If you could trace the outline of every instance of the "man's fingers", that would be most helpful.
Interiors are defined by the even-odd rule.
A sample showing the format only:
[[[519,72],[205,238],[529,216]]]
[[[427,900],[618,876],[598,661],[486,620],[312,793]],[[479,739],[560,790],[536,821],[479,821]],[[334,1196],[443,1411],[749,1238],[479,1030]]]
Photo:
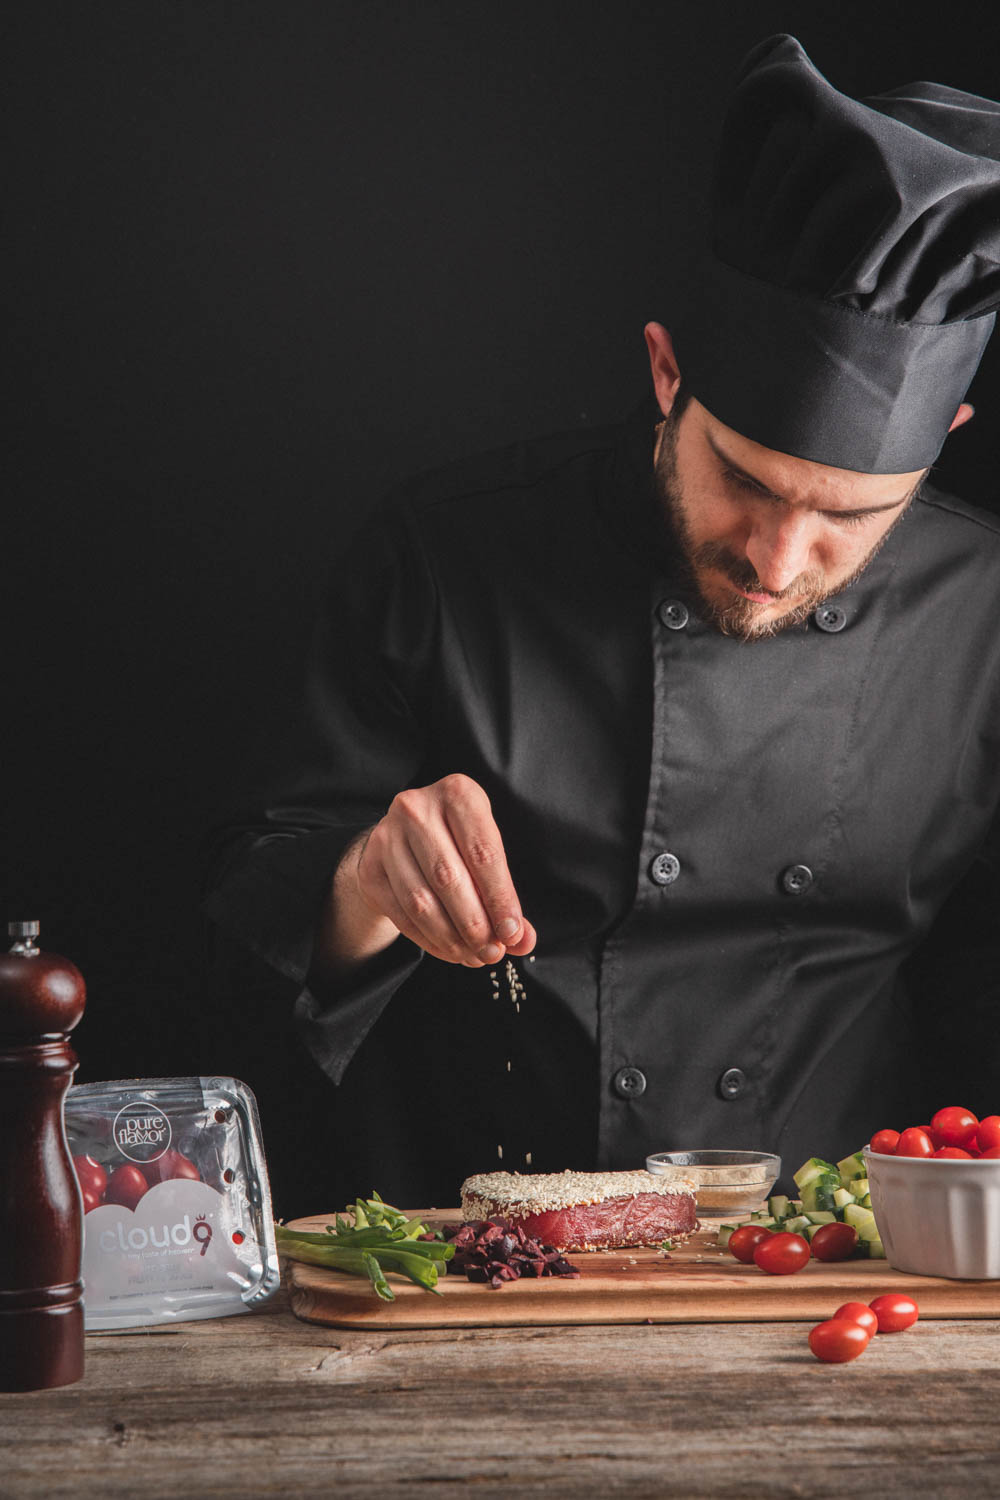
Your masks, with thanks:
[[[439,851],[439,868],[429,872],[416,852],[403,842],[393,847],[393,859],[385,863],[385,871],[395,901],[402,914],[403,930],[429,951],[454,963],[470,962],[480,965],[498,960],[503,950],[491,940],[488,922],[475,897],[480,919],[466,911],[458,915],[453,911],[454,893],[446,880],[447,892],[452,900],[443,900],[437,882],[441,877],[438,869],[446,863],[450,870],[457,862],[457,853],[452,859]],[[461,876],[456,874],[456,882],[461,884]]]
[[[494,935],[507,948],[513,951],[523,940],[524,920],[508,866],[501,836],[492,815],[488,798],[478,784],[463,776],[452,776],[439,783],[442,813],[464,867],[468,871]]]
[[[407,830],[410,853],[426,884],[426,889],[433,894],[449,925],[449,939],[453,931],[465,951],[459,962],[471,957],[481,963],[494,963],[503,955],[503,945],[498,942],[489,917],[461,853],[444,822],[439,819],[427,825],[415,826]]]

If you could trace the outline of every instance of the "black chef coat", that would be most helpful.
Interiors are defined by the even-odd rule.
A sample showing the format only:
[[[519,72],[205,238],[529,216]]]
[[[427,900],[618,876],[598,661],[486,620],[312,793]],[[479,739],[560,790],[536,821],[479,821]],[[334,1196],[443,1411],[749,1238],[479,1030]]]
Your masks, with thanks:
[[[338,1197],[376,1188],[407,1203],[454,1202],[463,1176],[487,1169],[631,1168],[655,1150],[728,1145],[776,1150],[790,1173],[808,1154],[843,1155],[884,1124],[901,1128],[946,1102],[999,1110],[995,813],[1000,795],[1000,633],[997,629],[1000,526],[973,508],[925,487],[859,580],[826,603],[805,625],[747,644],[709,626],[669,549],[652,481],[653,408],[647,405],[625,426],[529,442],[416,479],[381,507],[331,575],[306,688],[304,714],[266,804],[232,826],[207,910],[295,987],[294,1019],[316,1063],[333,1080],[322,1128]],[[517,959],[516,1004],[505,971],[446,965],[401,939],[341,993],[317,993],[306,984],[317,917],[342,850],[405,787],[425,784],[462,771],[487,791],[525,913],[539,932],[535,960]]]

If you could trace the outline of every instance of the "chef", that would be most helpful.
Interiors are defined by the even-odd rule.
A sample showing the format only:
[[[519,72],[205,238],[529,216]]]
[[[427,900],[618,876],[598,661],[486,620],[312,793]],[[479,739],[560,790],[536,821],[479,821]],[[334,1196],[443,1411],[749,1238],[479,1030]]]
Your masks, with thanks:
[[[230,830],[207,903],[211,918],[291,987],[295,1025],[327,1093],[309,1113],[308,1138],[326,1163],[325,1202],[373,1189],[409,1203],[454,1203],[461,1179],[476,1171],[632,1168],[652,1150],[729,1145],[779,1151],[789,1172],[811,1154],[834,1158],[860,1146],[877,1126],[916,1124],[940,1104],[1000,1109],[996,806],[1000,797],[1000,524],[936,490],[928,475],[948,433],[972,416],[965,398],[1000,302],[1000,106],[927,82],[858,102],[833,89],[790,36],[763,42],[743,64],[726,118],[702,274],[647,331],[652,395],[625,425],[525,443],[409,482],[378,510],[330,579],[309,672],[302,725],[265,801]]]

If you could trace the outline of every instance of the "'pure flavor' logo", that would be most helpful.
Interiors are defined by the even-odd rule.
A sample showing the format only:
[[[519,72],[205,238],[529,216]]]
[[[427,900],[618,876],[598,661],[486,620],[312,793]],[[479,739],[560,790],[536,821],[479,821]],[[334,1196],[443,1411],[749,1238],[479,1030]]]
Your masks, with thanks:
[[[148,1163],[156,1160],[169,1148],[172,1135],[170,1122],[167,1116],[146,1102],[136,1102],[125,1106],[116,1115],[112,1129],[115,1144],[122,1155],[135,1163]]]

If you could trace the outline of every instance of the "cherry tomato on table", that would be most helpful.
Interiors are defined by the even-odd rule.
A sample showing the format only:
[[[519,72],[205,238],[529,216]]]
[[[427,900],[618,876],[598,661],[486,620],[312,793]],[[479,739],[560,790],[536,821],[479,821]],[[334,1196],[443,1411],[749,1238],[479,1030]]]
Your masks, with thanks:
[[[804,1237],[785,1231],[774,1233],[759,1243],[754,1252],[753,1258],[756,1265],[769,1274],[791,1274],[800,1270],[808,1263],[811,1255],[809,1243]]]
[[[869,1304],[878,1319],[878,1333],[888,1333],[902,1331],[913,1325],[919,1316],[917,1305],[913,1299],[901,1293],[889,1293],[877,1297]]]
[[[851,1225],[841,1222],[832,1222],[821,1225],[812,1238],[810,1244],[813,1257],[822,1262],[830,1262],[846,1260],[851,1256],[857,1247],[859,1237],[856,1229]]]
[[[990,1115],[981,1120],[976,1138],[976,1143],[980,1153],[1000,1147],[1000,1115]]]
[[[876,1132],[869,1143],[871,1151],[877,1154],[895,1154],[901,1134],[893,1129],[883,1129]]]
[[[752,1263],[757,1245],[772,1234],[771,1230],[760,1224],[746,1224],[736,1229],[728,1241],[728,1248],[737,1260],[747,1264]]]
[[[867,1305],[856,1301],[843,1304],[833,1313],[833,1320],[844,1319],[858,1323],[872,1335],[878,1331],[878,1323],[877,1314]]]
[[[939,1137],[938,1145],[945,1146],[964,1147],[968,1141],[975,1142],[980,1123],[977,1117],[965,1107],[950,1106],[938,1110],[932,1118],[931,1125],[932,1129]]]
[[[895,1152],[896,1156],[929,1157],[933,1155],[935,1146],[929,1134],[922,1127],[909,1127],[902,1132]]]
[[[816,1325],[808,1335],[810,1348],[814,1355],[823,1362],[847,1362],[856,1358],[865,1351],[870,1339],[870,1332],[859,1323],[849,1319],[834,1318]]]

